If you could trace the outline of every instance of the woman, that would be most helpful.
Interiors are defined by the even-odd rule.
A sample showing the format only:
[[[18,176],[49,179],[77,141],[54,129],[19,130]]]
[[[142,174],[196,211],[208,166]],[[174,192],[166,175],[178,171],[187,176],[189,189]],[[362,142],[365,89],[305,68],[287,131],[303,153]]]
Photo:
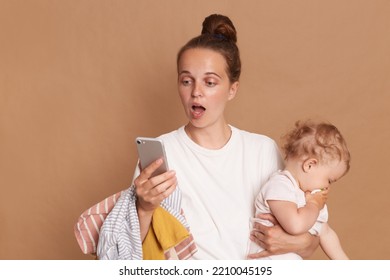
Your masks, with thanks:
[[[268,137],[243,131],[229,125],[225,119],[224,112],[226,104],[235,97],[238,89],[241,67],[235,27],[229,18],[221,15],[211,15],[204,20],[202,34],[192,39],[179,51],[177,59],[178,79],[178,91],[188,122],[184,127],[159,137],[164,143],[171,171],[151,178],[151,174],[162,164],[161,158],[141,171],[137,168],[133,185],[120,200],[102,227],[98,249],[98,257],[106,259],[119,258],[142,258],[142,247],[150,236],[158,221],[155,210],[163,208],[189,230],[196,246],[186,257],[192,259],[246,259],[251,218],[254,214],[254,200],[262,185],[274,171],[283,167],[276,143]],[[250,238],[267,250],[250,257],[256,257],[293,251],[304,257],[310,254],[318,244],[318,239],[307,234],[296,237],[288,235],[277,225],[270,228],[257,224]],[[276,224],[272,216],[262,218],[270,219]]]

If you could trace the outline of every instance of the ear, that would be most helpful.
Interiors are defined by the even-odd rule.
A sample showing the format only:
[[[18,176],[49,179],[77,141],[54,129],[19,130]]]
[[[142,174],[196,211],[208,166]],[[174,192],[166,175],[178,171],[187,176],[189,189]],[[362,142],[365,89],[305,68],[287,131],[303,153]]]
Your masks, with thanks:
[[[305,160],[302,164],[302,168],[305,173],[307,173],[314,169],[313,168],[317,166],[318,162],[318,160],[314,158],[309,158]]]
[[[229,93],[228,100],[232,100],[236,95],[237,91],[238,91],[239,83],[238,81],[237,81],[233,83],[230,87]]]

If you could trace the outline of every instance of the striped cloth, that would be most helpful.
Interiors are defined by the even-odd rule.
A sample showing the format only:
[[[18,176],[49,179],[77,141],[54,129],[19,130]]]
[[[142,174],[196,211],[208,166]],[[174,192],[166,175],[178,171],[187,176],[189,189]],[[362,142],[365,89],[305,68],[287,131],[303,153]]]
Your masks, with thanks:
[[[119,192],[114,194],[93,206],[82,213],[74,227],[74,233],[79,246],[84,254],[96,254],[97,250],[97,245],[99,238],[100,228],[102,227],[103,223],[107,216],[111,211],[119,198],[123,192]]]
[[[133,186],[126,190],[115,194],[107,198],[84,212],[79,218],[74,228],[75,235],[78,243],[84,254],[97,254],[99,259],[142,259],[142,243],[140,239],[140,233],[138,217],[135,204],[136,198]],[[192,234],[190,233],[189,237],[180,242],[172,248],[165,252],[165,259],[177,259],[181,260],[190,258],[197,250]],[[160,205],[186,227],[189,232],[189,227],[186,221],[182,210],[180,206],[181,196],[179,189],[176,189],[174,193],[160,204]]]

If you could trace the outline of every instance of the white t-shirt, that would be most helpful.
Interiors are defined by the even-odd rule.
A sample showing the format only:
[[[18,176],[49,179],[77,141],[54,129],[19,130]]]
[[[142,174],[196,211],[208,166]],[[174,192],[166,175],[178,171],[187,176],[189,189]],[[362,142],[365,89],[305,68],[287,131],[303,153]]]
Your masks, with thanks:
[[[223,148],[216,150],[207,149],[198,145],[189,138],[182,126],[177,130],[159,137],[164,142],[169,168],[176,171],[178,186],[182,193],[182,207],[199,251],[194,255],[192,259],[218,259],[222,260],[233,259],[246,259],[250,229],[250,221],[255,213],[254,201],[262,186],[269,178],[271,174],[282,167],[282,162],[277,145],[273,140],[265,136],[247,132],[231,126],[232,134],[230,140]]]

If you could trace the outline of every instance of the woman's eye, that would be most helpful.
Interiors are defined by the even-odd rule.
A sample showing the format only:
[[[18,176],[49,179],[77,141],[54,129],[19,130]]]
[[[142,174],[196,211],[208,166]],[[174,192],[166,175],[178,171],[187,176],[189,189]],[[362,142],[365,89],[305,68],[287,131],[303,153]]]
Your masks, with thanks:
[[[206,81],[206,85],[210,87],[212,87],[216,85],[217,84],[213,81]]]
[[[187,86],[191,84],[191,80],[182,80],[181,84],[182,82],[182,85]]]

